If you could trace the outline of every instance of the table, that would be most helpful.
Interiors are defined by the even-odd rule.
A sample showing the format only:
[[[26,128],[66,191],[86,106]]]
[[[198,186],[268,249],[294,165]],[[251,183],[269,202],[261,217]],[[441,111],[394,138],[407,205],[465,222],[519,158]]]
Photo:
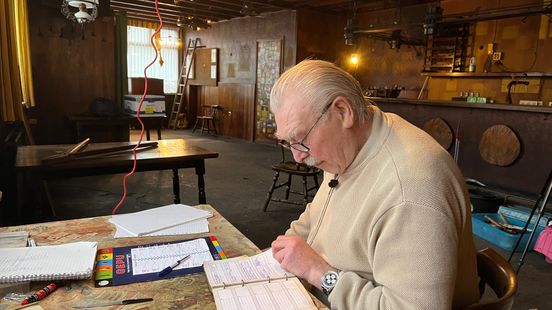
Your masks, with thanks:
[[[72,305],[84,299],[89,300],[116,300],[153,297],[154,301],[135,305],[102,307],[93,309],[160,309],[216,309],[204,272],[165,280],[137,283],[107,288],[95,288],[93,279],[75,281],[71,282],[70,289],[62,287],[38,303],[45,309],[71,309]],[[108,222],[109,216],[88,218],[0,228],[0,232],[29,231],[31,236],[36,242],[38,246],[52,244],[57,244],[80,241],[98,241],[98,248],[126,246],[197,238],[212,235],[216,237],[226,254],[229,258],[243,255],[251,256],[261,252],[256,246],[213,208],[209,205],[199,205],[195,207],[214,213],[213,217],[209,219],[210,233],[204,234],[146,237],[122,238],[116,239],[112,237],[115,231],[114,225]],[[19,303],[0,300],[0,309],[7,310],[16,309]],[[35,290],[45,286],[45,282],[31,282],[31,288]],[[325,308],[321,302],[313,298],[318,308]]]
[[[40,159],[66,151],[71,145],[32,145],[18,147],[15,166],[18,176],[19,205],[21,206],[25,197],[23,191],[25,181],[34,180],[43,180],[53,178],[60,178],[125,173],[131,170],[133,163],[133,154],[129,152],[115,156],[103,156],[76,159],[66,163],[50,165],[43,165]],[[219,157],[217,153],[195,146],[183,139],[159,140],[158,146],[144,151],[137,152],[136,172],[145,171],[173,169],[173,183],[174,203],[180,203],[180,190],[178,168],[194,168],[198,179],[198,200],[200,204],[206,203],[204,178],[205,168],[204,159]],[[136,144],[132,142],[112,142],[108,143],[92,143],[85,150],[90,150]]]
[[[90,137],[93,142],[112,142],[129,141],[129,125],[133,118],[126,114],[119,114],[111,116],[100,116],[89,113],[84,113],[80,114],[73,114],[66,117],[67,121],[72,129],[72,142],[76,143]]]

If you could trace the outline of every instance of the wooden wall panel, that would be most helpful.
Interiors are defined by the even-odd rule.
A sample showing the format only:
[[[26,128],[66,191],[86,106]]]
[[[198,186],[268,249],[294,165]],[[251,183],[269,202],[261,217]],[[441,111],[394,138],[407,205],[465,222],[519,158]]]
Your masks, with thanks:
[[[539,193],[542,188],[550,170],[550,154],[552,154],[552,128],[551,113],[545,113],[489,109],[473,107],[461,107],[441,106],[433,104],[417,104],[396,102],[388,103],[376,100],[377,104],[382,110],[398,114],[418,127],[422,128],[424,123],[433,118],[440,117],[448,123],[456,134],[458,124],[460,123],[461,142],[458,163],[465,177],[474,178],[488,184],[517,192],[535,194]],[[498,124],[507,125],[515,132],[521,143],[521,153],[519,157],[512,165],[505,167],[494,166],[484,161],[481,157],[479,151],[479,145],[483,132],[489,127]],[[448,151],[453,153],[453,147]]]
[[[255,97],[256,67],[256,41],[261,40],[283,39],[283,56],[284,70],[295,64],[297,47],[296,18],[296,11],[285,10],[278,12],[267,14],[261,18],[251,17],[240,18],[228,21],[216,23],[210,28],[198,32],[188,31],[185,35],[186,39],[199,37],[202,45],[208,48],[219,48],[219,83],[217,87],[209,86],[198,86],[199,96],[197,102],[191,101],[192,106],[198,107],[202,104],[219,104],[224,107],[222,121],[223,134],[248,140],[253,141],[255,109],[254,102]]]
[[[86,112],[95,98],[100,97],[115,99],[115,69],[113,20],[100,18],[84,27],[84,39],[81,35],[81,28],[78,24],[67,21],[59,11],[59,6],[44,6],[41,1],[29,1],[30,38],[33,79],[37,106],[30,114],[37,122],[32,131],[38,144],[70,143],[72,133],[64,119],[66,115]]]
[[[308,58],[327,60],[333,62],[337,60],[337,55],[338,47],[343,47],[343,28],[335,25],[345,25],[345,18],[341,16],[337,16],[326,14],[321,12],[306,10],[299,10],[297,14],[297,63]]]
[[[217,104],[223,106],[219,116],[218,127],[222,134],[251,141],[253,140],[253,136],[254,120],[251,112],[254,108],[254,84],[235,84],[237,83],[225,84],[221,83],[217,86],[205,86],[200,88],[198,99],[198,112],[201,105],[212,105]]]

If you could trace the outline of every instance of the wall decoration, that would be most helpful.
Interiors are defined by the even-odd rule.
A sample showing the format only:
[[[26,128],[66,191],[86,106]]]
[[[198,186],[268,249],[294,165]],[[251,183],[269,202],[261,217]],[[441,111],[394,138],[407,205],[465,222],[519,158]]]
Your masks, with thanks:
[[[256,87],[256,125],[255,140],[265,140],[269,141],[275,139],[274,134],[276,130],[276,126],[273,114],[270,111],[270,92],[272,87],[280,75],[282,64],[282,40],[263,40],[257,42],[257,69],[256,74],[257,78]]]

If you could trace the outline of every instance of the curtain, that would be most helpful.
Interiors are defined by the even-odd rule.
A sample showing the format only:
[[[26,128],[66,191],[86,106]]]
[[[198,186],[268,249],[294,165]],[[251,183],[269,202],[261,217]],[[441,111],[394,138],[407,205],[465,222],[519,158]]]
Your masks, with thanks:
[[[150,78],[164,79],[164,93],[175,93],[178,81],[179,67],[178,57],[180,42],[177,28],[164,27],[161,30],[159,39],[155,41],[162,46],[163,58],[162,64],[158,61],[149,68],[147,73]],[[150,36],[154,33],[154,29],[150,28],[131,26],[130,20],[127,29],[127,44],[128,77],[143,77],[143,69],[155,57],[155,51],[151,45],[150,40]]]
[[[16,29],[15,25],[16,23],[15,12],[17,8],[17,2],[10,0],[2,0],[0,3],[0,121],[22,121],[25,127],[28,142],[33,145],[34,143],[23,109],[22,90],[17,55]]]
[[[116,40],[115,45],[116,51],[115,50],[116,77],[116,101],[123,109],[123,98],[125,94],[128,94],[128,79],[127,56],[127,16],[123,14],[117,14],[115,17],[115,32]]]
[[[28,107],[34,107],[35,105],[34,91],[32,77],[32,73],[30,49],[29,30],[27,12],[27,0],[15,0],[16,4],[14,9],[15,9],[16,36],[20,76],[22,93],[22,102]]]

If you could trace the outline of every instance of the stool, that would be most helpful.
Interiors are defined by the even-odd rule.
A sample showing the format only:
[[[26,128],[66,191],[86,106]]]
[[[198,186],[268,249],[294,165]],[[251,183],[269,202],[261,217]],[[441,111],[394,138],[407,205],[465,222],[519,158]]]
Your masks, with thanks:
[[[207,130],[207,134],[211,132],[211,125],[213,126],[213,130],[216,136],[218,134],[216,126],[218,110],[223,108],[219,105],[205,105],[201,106],[205,109],[209,109],[207,115],[202,116],[198,115],[196,118],[196,121],[193,128],[192,133],[194,133],[200,121],[201,121],[201,134],[203,134],[204,130]]]
[[[285,151],[283,147],[281,147],[282,155],[282,162],[272,165],[272,170],[275,172],[272,185],[269,190],[263,211],[266,212],[270,201],[300,205],[305,206],[308,202],[310,192],[319,188],[318,175],[320,173],[320,169],[300,163],[296,163],[295,161],[286,161],[285,156]],[[291,190],[292,176],[300,176],[302,179],[302,184],[303,190],[302,192]],[[285,194],[285,199],[272,198],[274,190],[285,186],[286,189]],[[289,200],[290,193],[302,195],[304,200],[301,202]],[[280,173],[287,173],[287,181],[277,184],[280,174]],[[312,177],[315,185],[308,189],[307,182],[307,177]]]

